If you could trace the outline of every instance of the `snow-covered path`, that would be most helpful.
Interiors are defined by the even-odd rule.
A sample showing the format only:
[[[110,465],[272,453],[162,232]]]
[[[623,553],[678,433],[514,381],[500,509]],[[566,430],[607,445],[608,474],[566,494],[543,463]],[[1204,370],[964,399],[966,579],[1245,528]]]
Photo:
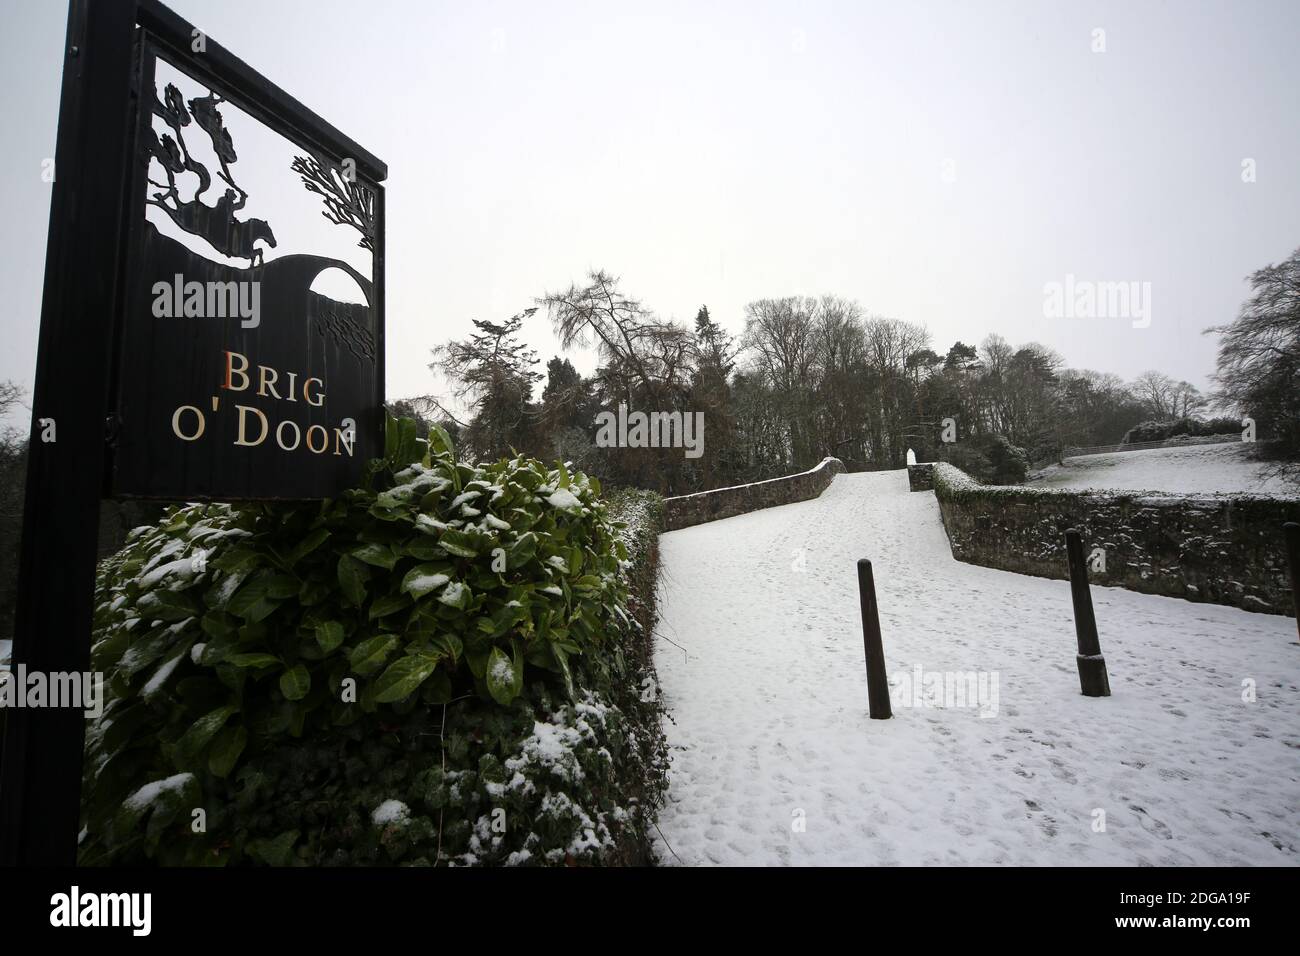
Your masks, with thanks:
[[[933,494],[908,492],[905,471],[838,476],[821,498],[663,534],[658,661],[662,693],[675,722],[667,726],[673,757],[669,798],[659,825],[675,855],[661,844],[662,860],[692,864],[1226,864],[1300,863],[1300,651],[1293,619],[1100,587],[1091,589],[1113,697],[1092,700],[1079,695],[1069,584],[961,564],[951,557]],[[855,569],[858,557],[873,559],[888,672],[996,672],[997,716],[981,717],[977,708],[899,707],[891,721],[869,720]],[[1243,701],[1245,680],[1254,680],[1256,700]]]

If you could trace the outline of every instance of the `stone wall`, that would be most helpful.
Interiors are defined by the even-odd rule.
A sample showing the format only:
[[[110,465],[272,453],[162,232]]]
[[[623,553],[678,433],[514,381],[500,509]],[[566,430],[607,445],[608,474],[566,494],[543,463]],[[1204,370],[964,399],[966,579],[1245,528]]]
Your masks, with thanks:
[[[1278,614],[1294,614],[1282,524],[1300,520],[1300,501],[1238,495],[1201,497],[1144,493],[1097,492],[982,486],[951,465],[940,463],[935,468],[935,491],[954,557],[967,563],[1050,578],[1069,578],[1063,531],[1078,527],[1090,565],[1091,583]]]
[[[816,498],[829,486],[835,475],[846,470],[842,462],[829,456],[813,469],[794,475],[740,486],[736,486],[665,499],[665,530],[670,531],[766,508]]]

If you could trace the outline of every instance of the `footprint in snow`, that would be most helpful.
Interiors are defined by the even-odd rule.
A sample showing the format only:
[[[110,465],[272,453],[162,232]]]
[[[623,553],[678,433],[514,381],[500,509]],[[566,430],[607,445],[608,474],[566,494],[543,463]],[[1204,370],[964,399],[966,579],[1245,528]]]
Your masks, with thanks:
[[[1260,835],[1268,840],[1274,847],[1280,851],[1285,851],[1294,852],[1295,848],[1292,844],[1284,842],[1281,838],[1268,832],[1261,832]]]
[[[1137,819],[1142,828],[1148,832],[1167,840],[1172,839],[1173,835],[1168,826],[1161,821],[1150,816],[1145,809],[1135,804],[1130,804],[1129,808],[1135,811],[1138,815]]]
[[[1076,784],[1077,778],[1065,765],[1062,761],[1056,758],[1049,758],[1052,775],[1070,784]]]
[[[1230,818],[1239,818],[1247,821],[1248,822],[1253,822],[1252,818],[1247,814],[1241,811],[1235,809],[1223,807],[1219,807],[1218,810],[1222,813]]]

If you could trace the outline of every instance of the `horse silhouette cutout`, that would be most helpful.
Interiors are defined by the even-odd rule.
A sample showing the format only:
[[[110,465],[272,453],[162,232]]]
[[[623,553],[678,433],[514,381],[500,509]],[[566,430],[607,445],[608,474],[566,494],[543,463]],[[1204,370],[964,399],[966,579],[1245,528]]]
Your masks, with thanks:
[[[255,218],[240,221],[233,213],[243,202],[237,202],[235,191],[228,188],[214,206],[209,206],[198,200],[179,201],[176,209],[156,197],[147,201],[165,210],[179,228],[203,239],[225,256],[248,259],[252,268],[264,262],[264,250],[254,245],[261,240],[273,249],[278,244],[267,221]]]

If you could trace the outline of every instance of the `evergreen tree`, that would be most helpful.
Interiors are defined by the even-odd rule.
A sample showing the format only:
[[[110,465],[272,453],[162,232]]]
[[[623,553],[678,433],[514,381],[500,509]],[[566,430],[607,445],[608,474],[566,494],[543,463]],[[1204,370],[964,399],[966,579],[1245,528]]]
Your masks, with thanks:
[[[529,309],[500,323],[484,320],[472,320],[476,330],[468,339],[450,342],[433,350],[434,359],[429,368],[445,374],[452,384],[455,396],[469,405],[472,416],[465,433],[466,444],[479,458],[489,458],[524,449],[530,437],[529,408],[533,385],[543,377],[534,368],[539,362],[535,352],[518,339],[523,321],[537,310]]]

